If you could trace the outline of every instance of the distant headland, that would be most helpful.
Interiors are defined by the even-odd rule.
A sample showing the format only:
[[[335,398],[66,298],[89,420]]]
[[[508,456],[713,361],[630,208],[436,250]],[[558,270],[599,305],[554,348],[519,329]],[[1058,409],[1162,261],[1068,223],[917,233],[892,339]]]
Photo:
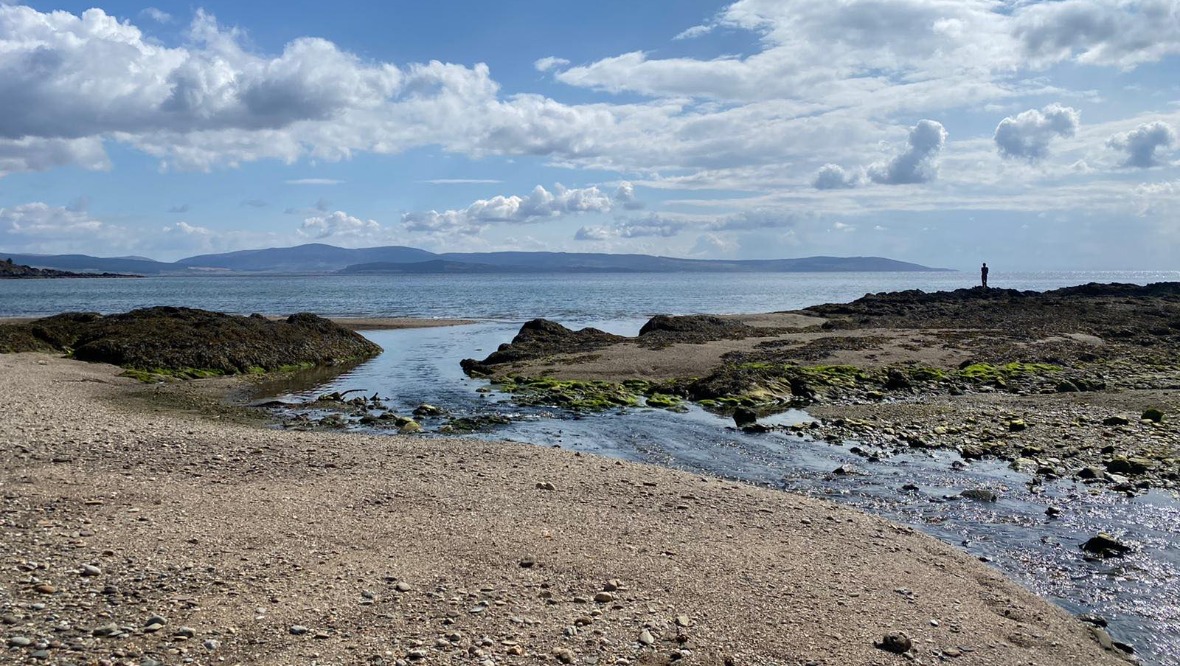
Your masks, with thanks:
[[[194,256],[171,262],[161,262],[142,257],[122,257],[108,258],[76,254],[50,255],[0,253],[22,269],[40,271],[44,274],[6,275],[0,277],[68,277],[110,273],[142,275],[269,274],[369,274],[572,273],[634,272],[639,273],[694,272],[721,273],[756,272],[924,272],[949,270],[879,257],[835,257],[821,256],[764,260],[722,260],[690,259],[634,254],[527,252],[436,253],[406,246],[392,246],[352,249],[322,244],[307,244],[293,247],[252,250]]]

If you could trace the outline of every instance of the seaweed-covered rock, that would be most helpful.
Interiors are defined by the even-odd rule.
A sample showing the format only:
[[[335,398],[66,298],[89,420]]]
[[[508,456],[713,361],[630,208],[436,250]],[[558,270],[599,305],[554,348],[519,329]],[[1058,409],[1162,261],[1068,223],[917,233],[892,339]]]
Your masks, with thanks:
[[[0,331],[0,351],[58,351],[70,353],[78,360],[109,363],[130,369],[182,376],[200,376],[273,371],[294,367],[333,365],[367,358],[380,353],[381,348],[356,333],[314,314],[299,313],[278,322],[259,315],[241,316],[179,307],[152,307],[106,317],[91,313],[72,313],[7,327],[12,330]]]
[[[602,348],[627,339],[592,327],[574,331],[558,323],[544,319],[534,319],[524,324],[511,342],[504,344],[482,361],[464,359],[460,364],[468,375],[490,375],[493,371],[492,366],[539,358],[564,353],[584,353]]]
[[[702,343],[714,340],[727,339],[740,339],[754,335],[758,331],[749,325],[733,320],[711,315],[696,315],[680,316],[658,315],[646,322],[639,332],[639,343],[644,346],[657,347],[680,343]]]

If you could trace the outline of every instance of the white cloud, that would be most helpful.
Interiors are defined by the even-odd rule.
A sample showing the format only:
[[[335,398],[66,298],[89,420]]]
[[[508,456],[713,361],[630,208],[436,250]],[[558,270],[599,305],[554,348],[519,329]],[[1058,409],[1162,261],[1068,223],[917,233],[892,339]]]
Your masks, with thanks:
[[[497,196],[490,199],[478,200],[463,209],[405,213],[402,219],[404,227],[410,232],[477,234],[489,225],[496,223],[532,223],[571,214],[586,213],[608,213],[616,207],[636,204],[631,183],[622,183],[615,196],[623,195],[624,199],[616,199],[595,187],[569,189],[558,184],[552,192],[539,185],[528,195]]]
[[[997,127],[994,134],[994,141],[1002,157],[1025,160],[1035,162],[1045,158],[1048,154],[1049,143],[1056,137],[1073,137],[1080,125],[1080,116],[1078,110],[1058,104],[1051,104],[1040,110],[1030,109],[1017,115],[1004,118]]]
[[[753,210],[719,216],[679,215],[664,213],[653,213],[639,218],[623,218],[608,226],[598,225],[581,227],[575,233],[575,241],[601,241],[611,239],[629,239],[649,237],[671,238],[686,232],[700,232],[719,233],[764,230],[769,229],[789,229],[795,226],[801,218],[797,212],[786,210]]]
[[[946,141],[947,133],[941,123],[931,120],[921,120],[911,130],[908,137],[908,149],[887,162],[872,164],[867,171],[868,177],[876,183],[885,184],[912,184],[928,182],[938,177],[938,157]]]
[[[1139,168],[1147,168],[1164,164],[1157,152],[1160,148],[1167,149],[1175,145],[1177,138],[1175,130],[1167,123],[1159,121],[1142,124],[1134,130],[1117,134],[1110,137],[1107,143],[1109,147],[1127,154],[1121,166]]]
[[[498,184],[504,182],[497,179],[474,179],[452,178],[443,178],[441,179],[432,179],[421,181],[420,182],[439,185],[456,184]]]
[[[379,223],[372,219],[364,220],[353,216],[341,211],[337,211],[327,214],[310,217],[304,220],[298,232],[299,236],[310,237],[320,240],[328,239],[341,240],[370,240],[382,238],[386,235],[386,231]]]
[[[684,30],[673,37],[674,40],[679,40],[692,39],[700,37],[710,33],[715,29],[716,25],[695,25]]]
[[[534,62],[534,67],[537,71],[546,72],[555,69],[564,67],[570,64],[569,60],[562,58],[554,57],[550,56],[539,59]]]
[[[154,7],[148,7],[140,12],[140,15],[158,23],[165,24],[171,23],[174,20],[172,15],[164,11]]]
[[[1071,59],[1081,63],[1129,68],[1140,64],[1157,61],[1170,54],[1180,53],[1180,4],[1173,0],[1064,0],[1057,2],[1031,3],[1015,12],[1014,31],[1028,56],[1046,64]]]
[[[822,190],[855,188],[863,182],[864,178],[863,170],[855,170],[850,172],[835,164],[828,163],[821,167],[816,174],[812,182],[813,186],[817,189]]]

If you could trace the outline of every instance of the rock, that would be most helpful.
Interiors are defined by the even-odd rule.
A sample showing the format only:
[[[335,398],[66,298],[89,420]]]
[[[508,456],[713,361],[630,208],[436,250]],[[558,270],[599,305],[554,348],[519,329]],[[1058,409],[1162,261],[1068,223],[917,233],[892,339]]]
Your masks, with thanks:
[[[408,592],[412,590],[412,586],[407,583],[403,581],[399,582],[395,585],[395,590],[399,592]]]
[[[733,414],[733,418],[736,426],[740,428],[753,425],[756,423],[758,416],[754,410],[744,407],[738,407]]]
[[[964,498],[982,502],[994,502],[998,501],[998,494],[994,491],[986,489],[969,489],[964,491],[959,495]]]
[[[1011,432],[1017,432],[1022,431],[1027,429],[1028,427],[1027,423],[1022,419],[1014,419],[1008,422],[1008,430]]]
[[[555,487],[553,483],[549,482],[538,482],[535,487],[538,489],[548,491],[554,491]]]
[[[159,614],[153,614],[146,620],[144,624],[145,626],[158,625],[162,627],[167,624],[167,619]]]
[[[576,656],[574,652],[567,648],[555,648],[552,653],[554,657],[559,663],[566,664],[570,664],[574,663]]]
[[[415,433],[422,431],[422,427],[417,421],[410,420],[399,426],[399,432],[404,434]]]
[[[902,654],[908,652],[912,647],[912,640],[903,632],[896,631],[886,633],[880,642],[875,645],[880,649],[897,654]]]
[[[206,650],[211,651],[217,650],[220,646],[220,642],[214,639],[208,639],[203,641],[202,645]]]
[[[1163,421],[1164,417],[1163,411],[1157,408],[1148,408],[1142,413],[1141,418],[1152,422],[1159,423]]]
[[[608,603],[613,602],[615,598],[614,594],[605,591],[597,593],[594,597],[594,601],[600,603]]]
[[[1060,393],[1067,393],[1079,392],[1079,387],[1075,383],[1068,380],[1063,380],[1056,385],[1056,391]]]
[[[1125,426],[1130,424],[1130,419],[1124,416],[1119,415],[1115,415],[1105,418],[1103,421],[1103,425],[1108,426]]]
[[[1102,469],[1094,466],[1088,466],[1081,469],[1077,474],[1078,477],[1082,479],[1096,479],[1103,478],[1104,472]]]
[[[196,635],[196,631],[193,627],[181,626],[172,634],[177,637],[182,637],[188,639],[194,638]]]
[[[1090,553],[1099,557],[1119,557],[1131,551],[1131,547],[1119,541],[1109,534],[1104,533],[1100,533],[1085,542],[1080,546],[1085,552]]]
[[[655,644],[655,639],[649,630],[644,629],[640,634],[637,640],[643,645],[648,646]]]
[[[310,631],[307,627],[300,625],[292,625],[289,629],[289,633],[292,635],[298,636],[306,634]]]
[[[102,571],[99,567],[87,564],[84,564],[80,570],[80,574],[85,577],[92,577],[101,575]]]
[[[1062,513],[1061,509],[1055,506],[1049,506],[1045,511],[1045,515],[1051,518],[1054,518],[1058,516]]]
[[[623,589],[624,585],[620,579],[609,579],[603,586],[603,590],[609,592],[613,592],[618,590]]]
[[[91,635],[97,637],[109,637],[114,636],[120,633],[120,630],[117,624],[113,623],[109,623],[107,624],[101,625],[92,629]]]
[[[51,595],[57,593],[57,589],[54,585],[46,583],[41,583],[34,586],[33,590],[38,593],[47,595]]]
[[[14,636],[7,639],[8,646],[13,647],[27,647],[33,644],[33,640],[23,636]]]
[[[1133,475],[1140,475],[1149,471],[1154,467],[1154,463],[1148,459],[1135,457],[1116,457],[1106,463],[1106,470],[1112,474]]]
[[[431,404],[423,403],[418,406],[414,411],[413,414],[418,417],[439,416],[443,414],[443,410],[439,407]]]
[[[675,618],[675,624],[680,627],[689,627],[691,623],[691,619],[686,615],[680,615]]]
[[[415,661],[424,659],[429,656],[429,651],[424,648],[417,648],[409,651],[406,655],[407,659],[413,660]]]
[[[533,568],[536,564],[536,560],[534,556],[528,555],[521,559],[518,565],[523,568]]]

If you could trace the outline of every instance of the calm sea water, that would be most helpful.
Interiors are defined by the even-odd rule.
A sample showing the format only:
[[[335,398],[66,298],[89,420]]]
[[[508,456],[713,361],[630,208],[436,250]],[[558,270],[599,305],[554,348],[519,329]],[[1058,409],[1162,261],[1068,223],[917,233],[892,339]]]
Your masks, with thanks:
[[[744,313],[794,309],[820,303],[847,301],[871,292],[917,289],[933,291],[975,286],[978,275],[940,271],[936,273],[578,274],[445,276],[320,276],[172,277],[122,279],[0,280],[0,316],[42,316],[67,311],[96,311],[106,314],[155,305],[185,306],[243,314],[258,313],[272,315],[308,311],[327,316],[370,316],[481,319],[518,322],[541,316],[573,325],[589,321],[643,318],[657,314]],[[1180,272],[1057,272],[1004,274],[994,269],[990,279],[992,287],[1043,290],[1095,281],[1140,283],[1180,280]]]
[[[1109,619],[1113,636],[1135,646],[1144,664],[1180,664],[1180,504],[1172,494],[1157,492],[1129,499],[1108,493],[1092,495],[1070,482],[1048,484],[1038,493],[1028,492],[1024,477],[997,463],[981,462],[959,470],[952,452],[915,452],[868,465],[843,447],[776,434],[748,435],[729,428],[732,422],[693,408],[687,415],[640,408],[587,416],[521,409],[497,396],[477,392],[482,383],[464,377],[457,364],[464,357],[481,358],[512,337],[522,321],[541,316],[572,326],[590,325],[630,336],[653,314],[766,312],[855,299],[866,293],[906,289],[943,290],[974,286],[977,275],[958,273],[824,273],[820,274],[646,274],[442,276],[290,276],[0,281],[0,317],[49,315],[64,311],[120,312],[151,305],[176,305],[238,313],[287,314],[304,310],[328,316],[463,318],[483,320],[471,326],[366,332],[386,353],[330,380],[278,391],[291,401],[334,390],[363,389],[381,394],[392,408],[407,413],[422,401],[442,406],[454,416],[508,415],[512,423],[476,437],[553,445],[695,471],[825,497],[917,527],[988,561],[1010,576],[1074,612],[1094,612]],[[991,274],[991,286],[1037,290],[1094,282],[1145,283],[1180,280],[1179,272],[1074,272]],[[1098,531],[1112,531],[1140,545],[1140,550],[1123,561],[1085,563],[1076,545]],[[995,504],[948,500],[965,488],[1000,489],[1003,498]],[[1069,507],[1060,520],[1047,520],[1043,512],[1049,504]],[[830,471],[850,463],[867,473],[834,477]],[[920,486],[918,494],[898,491],[906,483]],[[806,413],[792,412],[782,419],[808,419]]]

